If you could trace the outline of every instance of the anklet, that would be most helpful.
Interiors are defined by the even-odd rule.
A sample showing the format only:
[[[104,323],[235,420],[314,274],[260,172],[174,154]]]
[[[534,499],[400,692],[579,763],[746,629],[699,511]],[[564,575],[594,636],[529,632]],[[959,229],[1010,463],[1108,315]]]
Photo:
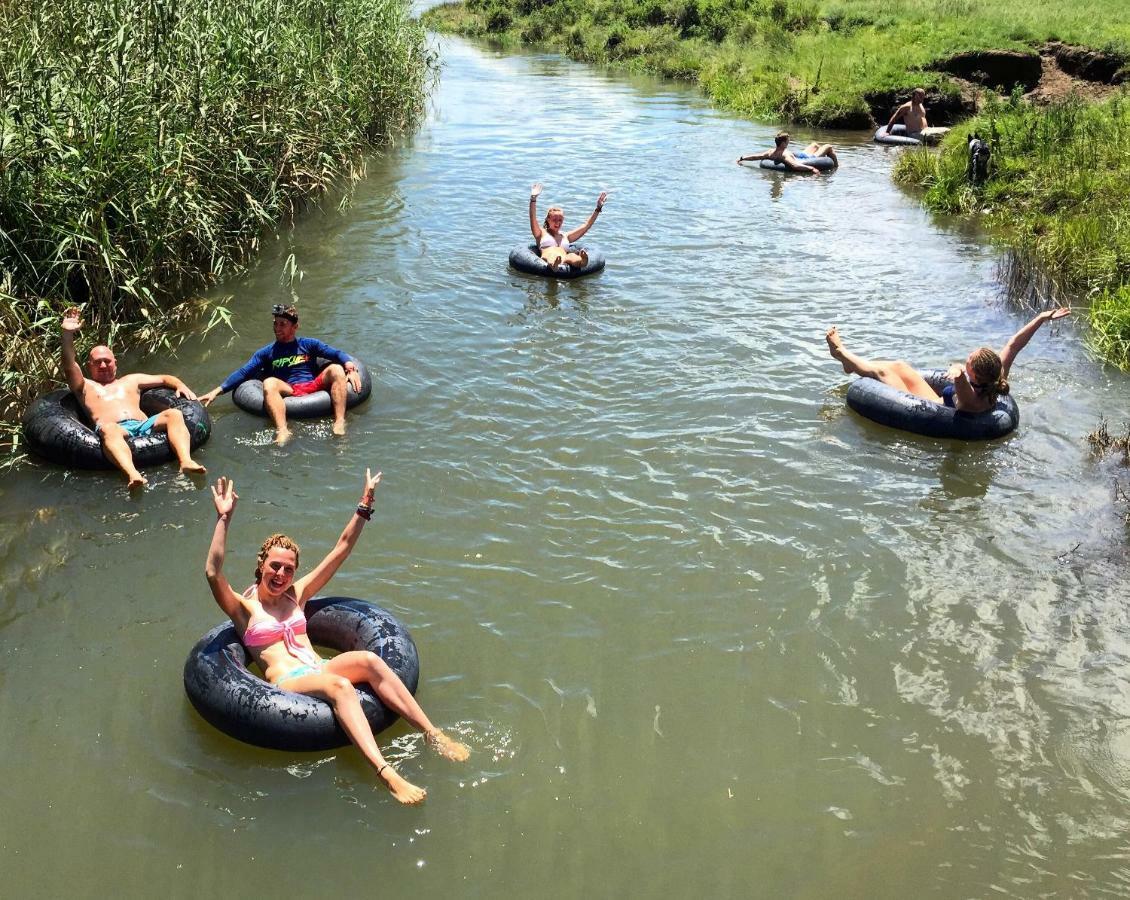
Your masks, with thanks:
[[[378,768],[376,775],[380,777],[385,768],[389,768],[390,764],[386,762],[385,764]]]

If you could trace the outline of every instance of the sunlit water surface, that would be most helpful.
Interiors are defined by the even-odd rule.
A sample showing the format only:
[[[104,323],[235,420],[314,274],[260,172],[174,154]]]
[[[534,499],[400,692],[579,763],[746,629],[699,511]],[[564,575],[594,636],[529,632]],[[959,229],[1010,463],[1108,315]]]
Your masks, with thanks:
[[[428,123],[411,144],[373,163],[349,210],[313,212],[266,251],[254,273],[224,285],[238,336],[215,332],[169,359],[124,359],[127,368],[174,370],[205,391],[270,338],[269,304],[287,298],[278,278],[290,251],[301,269],[302,330],[362,355],[375,372],[374,400],[351,416],[347,438],[332,440],[325,424],[300,424],[292,446],[275,450],[261,422],[218,400],[214,436],[199,458],[236,481],[241,496],[227,566],[235,582],[249,580],[258,541],[283,528],[302,544],[304,565],[328,549],[354,506],[366,465],[384,470],[377,514],[332,589],[388,604],[412,630],[424,663],[420,699],[433,718],[473,746],[468,765],[443,762],[401,725],[381,737],[404,774],[430,790],[423,808],[398,808],[352,750],[310,755],[260,751],[223,737],[199,719],[182,694],[181,667],[191,643],[220,618],[201,574],[214,513],[203,485],[158,468],[145,495],[129,498],[116,477],[29,464],[0,483],[0,809],[0,863],[6,896],[203,896],[210,892],[454,896],[1095,896],[1130,892],[1130,711],[1125,533],[1112,493],[1115,464],[1091,458],[1084,437],[1104,412],[1115,424],[1130,419],[1130,383],[1090,360],[1073,325],[1046,327],[1023,354],[1012,378],[1023,416],[1018,434],[991,445],[963,446],[886,431],[844,410],[845,376],[827,355],[822,332],[834,322],[858,351],[941,365],[983,342],[998,346],[1028,318],[997,294],[994,253],[981,234],[933,219],[889,183],[892,152],[841,134],[843,168],[830,177],[796,178],[735,166],[734,158],[768,144],[774,129],[728,117],[679,86],[592,71],[548,55],[509,55],[444,40],[445,70]],[[575,226],[605,188],[613,195],[588,241],[607,250],[608,270],[586,281],[552,284],[506,270],[507,249],[527,239],[526,194],[535,179]]]

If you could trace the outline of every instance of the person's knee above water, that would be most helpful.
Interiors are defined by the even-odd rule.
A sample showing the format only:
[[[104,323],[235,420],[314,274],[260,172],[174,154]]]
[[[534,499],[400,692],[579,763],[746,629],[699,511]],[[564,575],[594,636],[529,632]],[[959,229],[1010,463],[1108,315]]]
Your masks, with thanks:
[[[791,139],[789,132],[781,131],[774,137],[775,145],[773,149],[746,156],[739,156],[737,163],[752,161],[768,160],[781,163],[792,171],[803,172],[810,174],[818,174],[821,170],[806,163],[807,160],[823,157],[831,159],[834,167],[838,167],[838,157],[832,144],[813,142],[807,145],[803,151],[792,151],[788,149]]]
[[[965,412],[977,414],[992,410],[999,396],[1010,392],[1008,377],[1016,357],[1045,322],[1062,318],[1070,314],[1070,307],[1042,311],[1008,340],[999,354],[984,346],[971,352],[963,364],[950,366],[948,374],[953,381],[938,394],[913,365],[903,360],[886,361],[866,359],[846,349],[836,327],[829,329],[826,336],[830,354],[841,363],[846,373],[874,379],[915,396]]]
[[[563,231],[564,212],[561,207],[553,206],[548,209],[544,222],[538,223],[536,204],[543,187],[541,183],[534,183],[531,189],[529,203],[529,220],[531,231],[542,259],[553,268],[583,268],[588,262],[588,254],[583,250],[574,250],[571,245],[588,232],[601,212],[607,197],[607,192],[600,192],[594,210],[582,225],[568,232]]]
[[[164,432],[183,472],[195,474],[203,473],[207,470],[191,457],[191,438],[181,410],[171,408],[149,417],[140,408],[140,393],[149,388],[168,387],[179,395],[195,401],[196,396],[182,380],[172,375],[152,375],[137,373],[118,377],[115,353],[108,346],[98,345],[91,349],[88,360],[89,378],[84,376],[75,356],[74,340],[82,325],[81,313],[76,307],[65,311],[61,326],[62,366],[70,389],[91,420],[107,455],[126,477],[130,488],[141,487],[148,483],[135,465],[127,438],[147,434],[153,431]]]
[[[359,392],[361,388],[361,379],[356,362],[352,356],[319,340],[297,335],[298,313],[294,306],[275,305],[272,310],[275,341],[261,348],[239,369],[233,372],[218,386],[200,397],[201,402],[208,405],[219,395],[233,389],[247,379],[258,378],[263,380],[265,405],[276,429],[276,442],[285,444],[291,435],[287,425],[284,399],[289,396],[303,396],[323,389],[330,393],[334,421],[333,434],[344,435],[347,385]],[[331,360],[331,364],[319,371],[318,358]]]
[[[212,490],[217,519],[207,557],[205,574],[214,599],[229,618],[268,681],[289,691],[323,698],[331,704],[338,722],[397,800],[403,803],[417,803],[425,799],[425,790],[408,782],[384,759],[357,696],[354,684],[365,684],[393,712],[424,733],[428,743],[447,759],[461,762],[469,757],[468,748],[435,727],[395,672],[376,654],[366,651],[348,651],[326,660],[319,656],[306,633],[305,603],[321,591],[352,551],[366,522],[371,518],[376,487],[382,478],[379,471],[374,477],[367,469],[361,500],[332,550],[307,574],[298,578],[299,546],[285,534],[275,534],[265,540],[258,552],[253,584],[240,594],[234,590],[223,573],[227,534],[239,498],[230,479],[220,478]]]

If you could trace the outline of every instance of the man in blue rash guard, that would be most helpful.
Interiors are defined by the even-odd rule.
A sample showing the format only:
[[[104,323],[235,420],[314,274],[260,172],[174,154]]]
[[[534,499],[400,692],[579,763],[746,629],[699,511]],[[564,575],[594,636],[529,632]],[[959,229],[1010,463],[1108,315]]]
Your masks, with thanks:
[[[276,340],[256,352],[246,364],[227,377],[223,383],[199,398],[206,407],[220,394],[233,389],[245,380],[258,377],[263,379],[265,406],[276,428],[276,442],[280,447],[289,441],[291,433],[287,426],[284,398],[290,396],[303,396],[319,390],[327,390],[331,397],[334,420],[333,434],[344,435],[347,384],[359,392],[361,384],[355,361],[351,356],[316,339],[297,336],[298,313],[295,306],[273,306],[273,327]],[[317,361],[320,356],[334,361],[319,372]]]

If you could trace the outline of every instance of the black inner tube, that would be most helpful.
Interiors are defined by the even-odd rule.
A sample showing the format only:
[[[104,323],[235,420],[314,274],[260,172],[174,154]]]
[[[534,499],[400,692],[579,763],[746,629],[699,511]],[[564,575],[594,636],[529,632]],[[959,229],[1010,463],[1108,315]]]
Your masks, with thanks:
[[[184,686],[190,702],[205,720],[229,736],[257,746],[292,751],[317,751],[348,745],[349,741],[325,700],[280,689],[255,675],[247,668],[251,658],[229,621],[209,630],[192,649],[183,668]],[[308,635],[312,643],[340,651],[369,650],[381,657],[414,695],[419,683],[419,658],[415,644],[404,626],[388,611],[366,601],[345,597],[312,598],[306,605]],[[363,710],[375,735],[398,719],[365,685],[357,688]]]

